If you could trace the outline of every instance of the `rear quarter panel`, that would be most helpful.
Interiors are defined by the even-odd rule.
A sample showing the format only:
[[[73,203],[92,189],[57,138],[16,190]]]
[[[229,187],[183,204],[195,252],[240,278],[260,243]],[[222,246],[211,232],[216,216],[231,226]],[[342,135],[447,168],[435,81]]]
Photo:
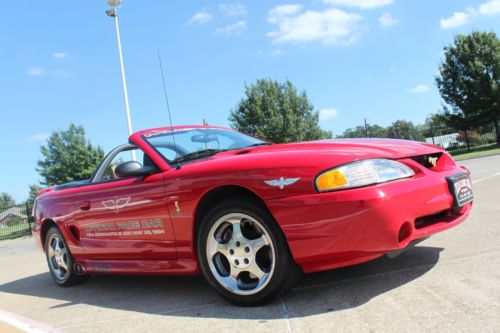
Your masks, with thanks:
[[[51,221],[56,224],[63,234],[73,255],[78,255],[83,251],[80,245],[69,235],[69,231],[67,225],[74,221],[75,206],[74,204],[72,195],[66,190],[56,192],[49,192],[44,194],[37,199],[36,209],[34,213],[35,217],[34,232],[37,243],[43,250],[44,246],[42,230],[43,226]]]

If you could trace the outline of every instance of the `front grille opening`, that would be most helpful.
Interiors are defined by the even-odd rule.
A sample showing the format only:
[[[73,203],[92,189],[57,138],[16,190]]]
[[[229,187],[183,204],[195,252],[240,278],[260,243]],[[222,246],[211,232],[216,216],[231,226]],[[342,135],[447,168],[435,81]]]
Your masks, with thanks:
[[[434,168],[437,162],[442,155],[442,153],[436,153],[432,154],[422,155],[411,157],[411,159],[412,159],[423,166],[429,169],[430,169]]]
[[[439,223],[446,223],[451,222],[457,218],[461,214],[457,211],[452,209],[448,209],[434,214],[421,217],[417,218],[414,223],[415,229],[420,229]]]

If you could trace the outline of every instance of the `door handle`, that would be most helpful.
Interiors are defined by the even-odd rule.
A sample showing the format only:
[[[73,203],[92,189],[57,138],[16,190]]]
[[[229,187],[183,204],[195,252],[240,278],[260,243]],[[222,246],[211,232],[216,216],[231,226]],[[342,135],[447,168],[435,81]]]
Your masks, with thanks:
[[[80,202],[80,209],[83,210],[89,210],[91,206],[91,205],[90,201],[84,201]]]

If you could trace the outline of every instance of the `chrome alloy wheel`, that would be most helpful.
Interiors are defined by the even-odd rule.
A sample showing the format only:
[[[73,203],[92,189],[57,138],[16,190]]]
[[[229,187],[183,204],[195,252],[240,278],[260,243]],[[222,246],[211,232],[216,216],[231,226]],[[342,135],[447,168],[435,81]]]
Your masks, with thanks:
[[[55,277],[58,281],[63,281],[67,277],[69,268],[68,267],[69,258],[67,249],[60,235],[54,233],[50,237],[48,243],[47,255],[50,269]]]
[[[275,249],[271,238],[261,223],[251,216],[241,213],[232,213],[223,216],[216,221],[210,230],[206,245],[206,252],[208,264],[213,275],[222,286],[233,293],[241,295],[252,295],[263,289],[269,282],[273,274],[275,266]]]

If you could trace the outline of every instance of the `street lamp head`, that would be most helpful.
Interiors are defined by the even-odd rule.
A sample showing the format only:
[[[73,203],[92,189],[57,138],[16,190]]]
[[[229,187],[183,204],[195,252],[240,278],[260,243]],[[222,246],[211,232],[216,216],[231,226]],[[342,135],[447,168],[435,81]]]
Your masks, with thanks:
[[[110,17],[115,17],[116,15],[116,10],[113,8],[111,9],[106,10],[106,14]]]
[[[121,7],[120,6],[122,2],[122,0],[107,0],[107,4],[112,7],[115,8]]]

